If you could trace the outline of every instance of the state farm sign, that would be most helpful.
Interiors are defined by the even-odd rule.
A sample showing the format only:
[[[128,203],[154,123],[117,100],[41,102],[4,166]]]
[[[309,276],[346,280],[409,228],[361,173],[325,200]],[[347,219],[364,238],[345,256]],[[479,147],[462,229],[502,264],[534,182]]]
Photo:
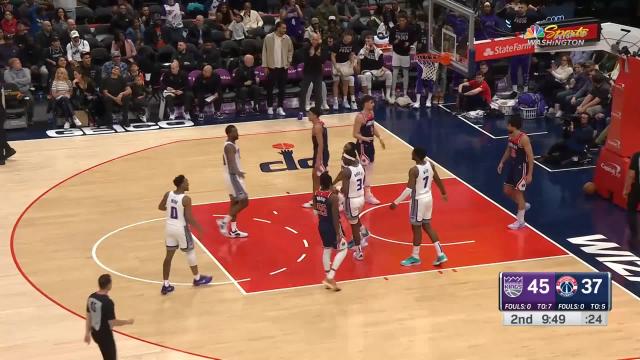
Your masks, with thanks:
[[[474,43],[476,54],[475,58],[477,61],[481,61],[497,59],[521,55],[533,54],[535,51],[535,45],[526,40],[521,35],[516,37],[508,37],[479,41]]]

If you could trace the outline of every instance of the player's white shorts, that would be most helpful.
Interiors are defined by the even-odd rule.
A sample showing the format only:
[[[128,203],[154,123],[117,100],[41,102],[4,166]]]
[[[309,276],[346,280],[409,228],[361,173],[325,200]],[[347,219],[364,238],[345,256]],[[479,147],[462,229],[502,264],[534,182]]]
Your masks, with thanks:
[[[345,204],[344,211],[347,218],[350,224],[356,224],[363,209],[365,202],[364,196],[360,196],[362,197],[349,198],[345,200]]]
[[[236,175],[229,174],[225,174],[224,176],[227,186],[229,195],[236,199],[243,199],[248,198],[248,194],[245,187],[244,180],[240,177]]]
[[[188,251],[194,249],[194,243],[193,238],[188,226],[180,227],[182,226],[167,225],[165,230],[166,232],[165,236],[166,236],[165,242],[168,249],[176,250],[179,248],[183,251]]]
[[[432,196],[428,196],[422,198],[416,199],[412,199],[410,203],[410,207],[409,214],[411,224],[414,225],[428,224],[431,219],[433,204],[433,200]]]
[[[411,61],[410,56],[405,56],[399,55],[394,52],[393,51],[392,58],[392,67],[396,67],[409,68],[411,64]]]
[[[350,86],[353,86],[354,76],[354,69],[352,61],[348,61],[344,63],[337,63],[333,69],[333,81],[340,80],[348,80]],[[337,71],[340,70],[341,74]]]

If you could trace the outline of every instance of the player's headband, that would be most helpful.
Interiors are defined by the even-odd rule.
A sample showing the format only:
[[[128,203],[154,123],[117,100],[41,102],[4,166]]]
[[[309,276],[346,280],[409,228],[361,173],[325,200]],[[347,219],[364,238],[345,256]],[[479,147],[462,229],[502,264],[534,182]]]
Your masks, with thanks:
[[[343,153],[342,156],[347,159],[354,161],[356,160],[355,158],[351,156],[346,154],[347,153]]]

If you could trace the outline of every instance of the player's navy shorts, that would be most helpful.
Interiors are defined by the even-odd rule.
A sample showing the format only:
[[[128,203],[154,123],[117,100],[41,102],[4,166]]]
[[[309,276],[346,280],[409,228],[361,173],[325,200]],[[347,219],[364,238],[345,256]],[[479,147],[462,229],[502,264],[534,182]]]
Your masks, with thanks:
[[[326,170],[328,168],[329,158],[329,152],[327,151],[323,153],[323,165]],[[317,154],[314,150],[313,156],[313,160],[312,167],[315,168],[317,164],[316,165],[317,159]]]
[[[328,248],[337,248],[338,243],[337,242],[337,235],[334,226],[322,223],[319,223],[318,229],[323,243],[323,247]]]
[[[526,191],[526,185],[527,165],[526,163],[521,163],[507,162],[506,167],[506,175],[505,184],[513,187],[518,190],[522,191]]]
[[[371,163],[375,161],[375,147],[373,142],[358,142],[357,145],[358,146],[361,157],[363,157],[367,160],[360,162],[364,165]]]

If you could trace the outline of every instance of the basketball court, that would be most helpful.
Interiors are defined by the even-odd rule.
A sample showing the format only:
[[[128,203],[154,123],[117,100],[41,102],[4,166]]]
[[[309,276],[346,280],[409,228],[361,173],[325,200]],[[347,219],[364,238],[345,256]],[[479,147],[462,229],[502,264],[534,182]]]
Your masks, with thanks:
[[[96,276],[107,271],[114,275],[113,296],[118,317],[135,317],[136,325],[121,328],[117,339],[121,359],[187,359],[194,358],[251,359],[303,358],[316,359],[385,359],[406,357],[459,359],[484,358],[560,358],[572,354],[589,354],[588,358],[620,358],[640,352],[640,346],[630,337],[640,316],[636,299],[616,287],[608,328],[504,328],[497,307],[497,275],[499,271],[586,271],[591,270],[534,228],[512,233],[504,229],[513,216],[496,203],[441,167],[439,171],[450,194],[448,203],[435,194],[434,222],[450,261],[440,268],[433,267],[434,248],[425,243],[420,266],[405,268],[398,263],[410,253],[407,203],[392,212],[387,205],[402,191],[411,162],[409,145],[383,128],[388,150],[378,152],[374,192],[384,204],[367,207],[362,217],[372,234],[362,263],[349,256],[336,276],[344,291],[332,294],[318,284],[322,280],[321,245],[313,212],[299,206],[309,198],[310,123],[293,120],[278,120],[239,124],[239,144],[251,199],[249,208],[239,217],[239,227],[251,234],[247,239],[223,239],[215,227],[215,217],[225,213],[227,196],[221,177],[220,151],[224,140],[224,126],[71,139],[24,141],[15,144],[24,161],[16,162],[14,171],[0,173],[7,195],[1,223],[11,241],[2,246],[13,255],[18,271],[5,255],[2,267],[8,295],[3,296],[3,351],[10,358],[39,358],[58,359],[85,359],[98,357],[98,348],[81,343],[85,298],[94,289]],[[213,286],[193,289],[185,258],[176,255],[171,279],[178,284],[175,294],[159,295],[164,226],[157,204],[179,172],[190,178],[195,215],[207,231],[197,234],[200,271],[214,276]],[[336,173],[342,145],[351,139],[352,114],[324,116],[329,129],[330,171]],[[549,347],[549,335],[573,340],[558,347]]]

